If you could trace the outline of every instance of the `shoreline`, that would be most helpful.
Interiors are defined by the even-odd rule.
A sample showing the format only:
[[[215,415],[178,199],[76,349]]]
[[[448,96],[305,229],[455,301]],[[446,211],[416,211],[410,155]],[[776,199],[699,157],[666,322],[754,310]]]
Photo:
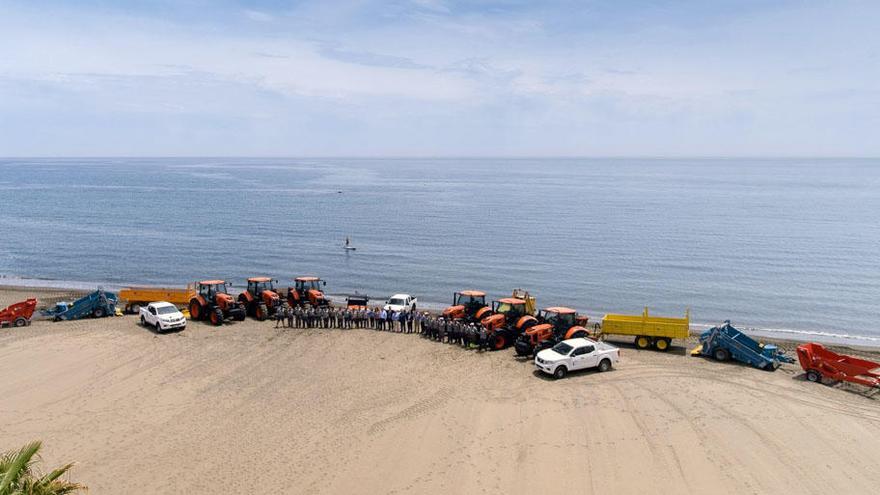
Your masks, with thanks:
[[[744,332],[765,341],[789,348],[793,348],[802,343],[816,342],[844,352],[848,350],[880,354],[880,337],[835,334],[827,332],[790,329],[765,329],[737,324],[733,322],[735,327]],[[76,282],[45,279],[29,279],[5,276],[0,276],[0,309],[13,301],[6,296],[12,293],[23,293],[32,292],[41,300],[40,307],[45,307],[44,299],[53,302],[83,295],[94,290],[99,286],[112,291],[133,285],[99,284],[87,282]],[[690,325],[690,340],[698,338],[701,332],[718,324],[700,323],[692,321]],[[419,301],[420,309],[434,312],[442,311],[444,304]],[[328,299],[335,304],[341,304],[344,300],[345,295],[327,293]],[[141,287],[163,287],[143,284]],[[50,297],[40,298],[38,294],[44,294]],[[595,321],[601,320],[601,316],[597,316]],[[177,287],[169,284],[164,287]],[[590,314],[591,319],[595,316]]]

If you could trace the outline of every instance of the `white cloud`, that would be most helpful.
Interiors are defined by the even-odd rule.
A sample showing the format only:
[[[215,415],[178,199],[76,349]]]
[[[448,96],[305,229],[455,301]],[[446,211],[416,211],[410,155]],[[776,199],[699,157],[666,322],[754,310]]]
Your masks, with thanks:
[[[270,22],[274,20],[274,16],[264,12],[252,10],[245,10],[244,14],[248,19],[259,22]]]

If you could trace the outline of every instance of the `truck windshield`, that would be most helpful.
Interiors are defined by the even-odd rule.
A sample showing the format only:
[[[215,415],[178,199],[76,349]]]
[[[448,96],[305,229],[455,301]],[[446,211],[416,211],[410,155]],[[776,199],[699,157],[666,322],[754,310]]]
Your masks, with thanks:
[[[177,313],[178,311],[177,307],[173,306],[163,306],[156,308],[158,313],[163,315]]]
[[[552,350],[561,355],[567,356],[573,348],[569,345],[564,342],[561,342],[552,348]]]
[[[391,298],[388,302],[389,305],[398,305],[402,306],[405,305],[405,300],[400,298]]]

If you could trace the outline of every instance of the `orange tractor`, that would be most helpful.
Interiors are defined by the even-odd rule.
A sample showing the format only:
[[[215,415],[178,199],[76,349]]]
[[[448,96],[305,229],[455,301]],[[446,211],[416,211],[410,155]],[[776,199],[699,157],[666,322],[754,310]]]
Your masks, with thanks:
[[[500,350],[514,343],[517,337],[530,328],[538,324],[538,320],[535,316],[535,298],[520,289],[515,289],[511,297],[493,301],[491,315],[483,318],[480,322],[482,326],[486,328],[489,338],[490,347],[496,350]]]
[[[230,319],[241,321],[245,320],[246,310],[244,305],[237,302],[228,292],[228,283],[222,280],[209,280],[196,283],[196,293],[189,303],[189,310],[192,320],[207,320],[216,326],[221,325],[225,320]]]
[[[587,329],[588,317],[580,315],[574,310],[566,307],[551,307],[540,311],[537,317],[539,324],[532,326],[519,336],[515,344],[516,353],[520,356],[526,356],[534,354],[541,350],[552,347],[563,340],[581,337],[589,337],[590,333]]]
[[[455,292],[452,306],[448,307],[443,311],[442,316],[447,319],[464,320],[470,322],[478,322],[492,314],[492,309],[486,305],[485,293],[481,291],[471,290],[467,290],[459,292]]]
[[[281,308],[282,304],[280,297],[274,286],[277,281],[267,277],[253,277],[248,279],[247,289],[239,295],[238,300],[246,307],[246,313],[259,321],[263,321],[267,318],[273,315]]]
[[[287,302],[291,307],[309,304],[315,307],[329,306],[329,302],[321,289],[322,286],[326,286],[326,282],[317,277],[309,276],[304,277],[299,277],[295,279],[295,287],[288,287]]]

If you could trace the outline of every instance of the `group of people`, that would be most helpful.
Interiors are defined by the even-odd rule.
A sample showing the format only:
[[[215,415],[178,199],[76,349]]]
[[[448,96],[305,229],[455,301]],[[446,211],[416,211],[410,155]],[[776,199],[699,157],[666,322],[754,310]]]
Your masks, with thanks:
[[[317,307],[307,306],[291,306],[284,305],[275,312],[276,328],[335,328],[348,329],[359,328],[381,330],[402,333],[415,333],[420,331],[423,321],[429,315],[410,311],[389,311],[379,308],[340,308],[329,306]]]
[[[441,342],[458,345],[467,348],[474,346],[480,351],[489,350],[491,344],[489,335],[486,328],[473,322],[467,323],[461,320],[449,319],[442,316],[437,317],[429,315],[423,322],[421,329],[421,335],[426,338]]]
[[[418,333],[424,337],[440,342],[459,345],[466,348],[473,346],[480,350],[489,350],[491,343],[486,328],[481,325],[432,315],[427,312],[420,313],[415,311],[393,311],[380,308],[339,308],[330,306],[314,307],[308,305],[291,307],[285,304],[275,312],[275,328],[326,329],[336,328],[345,329],[361,328],[402,333]]]

